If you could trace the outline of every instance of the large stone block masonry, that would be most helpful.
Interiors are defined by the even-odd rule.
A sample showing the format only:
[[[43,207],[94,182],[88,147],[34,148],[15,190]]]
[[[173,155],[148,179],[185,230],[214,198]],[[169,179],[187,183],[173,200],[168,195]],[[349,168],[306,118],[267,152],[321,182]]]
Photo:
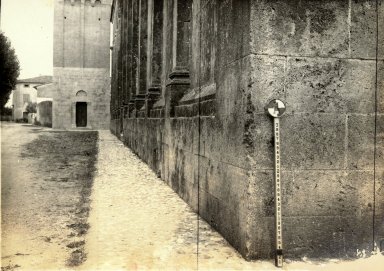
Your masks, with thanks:
[[[272,99],[282,99],[286,105],[286,113],[281,119],[281,160],[283,232],[284,256],[290,258],[306,257],[321,258],[352,258],[370,254],[377,248],[384,248],[383,135],[383,99],[384,95],[383,72],[383,29],[379,27],[384,20],[384,0],[347,1],[293,1],[283,0],[275,1],[259,0],[255,1],[145,0],[114,0],[112,7],[112,20],[114,27],[114,41],[111,100],[111,130],[144,161],[210,224],[217,230],[247,259],[262,259],[274,257],[274,145],[272,121],[265,112],[265,106]],[[140,22],[147,27],[147,32],[140,28]],[[149,11],[140,14],[139,10]]]

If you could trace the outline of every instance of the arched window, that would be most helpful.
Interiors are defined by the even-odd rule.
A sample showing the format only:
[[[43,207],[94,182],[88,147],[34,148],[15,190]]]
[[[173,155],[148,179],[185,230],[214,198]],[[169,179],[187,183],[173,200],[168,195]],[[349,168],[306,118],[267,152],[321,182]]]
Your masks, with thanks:
[[[83,90],[79,90],[76,94],[76,97],[87,97],[87,92]]]

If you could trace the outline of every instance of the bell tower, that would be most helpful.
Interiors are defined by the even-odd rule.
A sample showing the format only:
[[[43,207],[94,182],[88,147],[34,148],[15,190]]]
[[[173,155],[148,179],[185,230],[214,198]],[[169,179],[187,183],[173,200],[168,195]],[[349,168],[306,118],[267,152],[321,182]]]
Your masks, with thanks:
[[[83,127],[93,129],[107,129],[109,125],[110,81],[109,73],[110,57],[110,24],[111,0],[54,0],[54,44],[53,67],[55,90],[53,97],[53,128],[70,129]]]

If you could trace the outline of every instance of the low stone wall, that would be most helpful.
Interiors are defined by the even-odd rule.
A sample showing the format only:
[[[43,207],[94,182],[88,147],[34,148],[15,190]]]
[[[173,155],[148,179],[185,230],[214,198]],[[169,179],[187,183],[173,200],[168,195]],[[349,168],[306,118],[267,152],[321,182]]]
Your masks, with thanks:
[[[37,104],[37,121],[41,126],[52,127],[52,101],[44,101]]]

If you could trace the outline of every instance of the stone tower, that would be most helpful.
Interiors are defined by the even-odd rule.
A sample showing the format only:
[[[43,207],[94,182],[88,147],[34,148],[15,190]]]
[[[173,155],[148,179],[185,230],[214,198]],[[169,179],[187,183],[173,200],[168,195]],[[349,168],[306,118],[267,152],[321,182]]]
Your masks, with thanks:
[[[66,129],[81,127],[96,129],[109,129],[110,79],[109,73],[110,57],[110,22],[111,0],[54,0],[54,30],[53,81],[55,85],[55,90],[53,94],[53,128]]]

